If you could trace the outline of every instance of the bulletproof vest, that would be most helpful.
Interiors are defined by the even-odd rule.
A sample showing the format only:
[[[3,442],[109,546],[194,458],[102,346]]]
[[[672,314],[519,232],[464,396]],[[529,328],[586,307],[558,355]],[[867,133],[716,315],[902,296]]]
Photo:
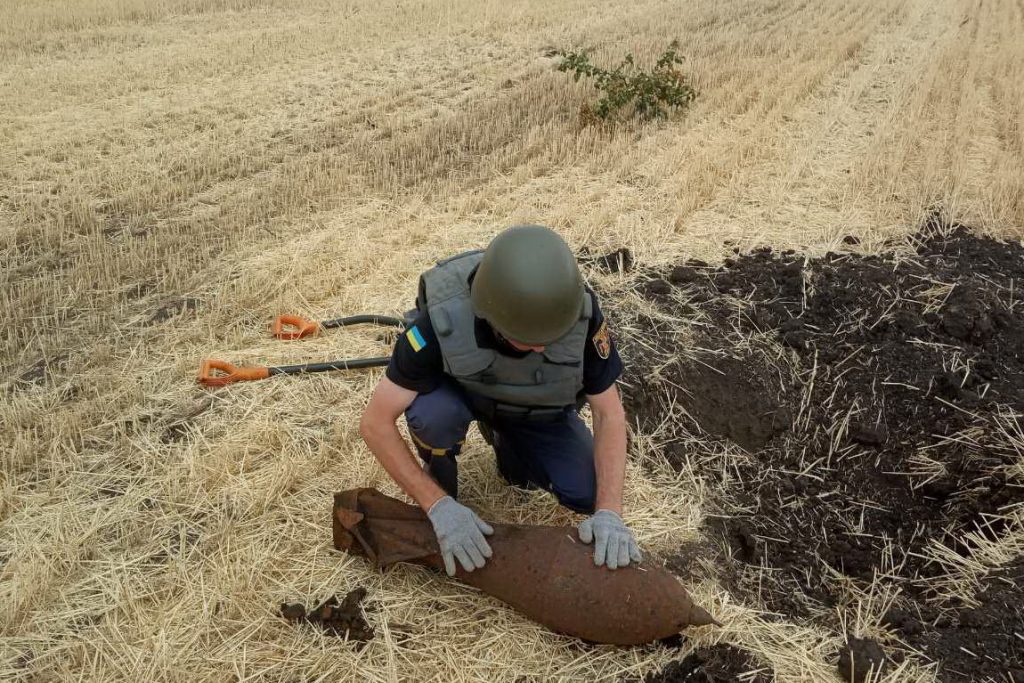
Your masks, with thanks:
[[[585,298],[581,317],[566,335],[545,347],[543,353],[531,352],[519,359],[476,344],[475,319],[470,296],[469,278],[483,257],[481,249],[460,254],[439,262],[435,267],[421,275],[416,309],[427,311],[440,345],[445,371],[470,393],[485,397],[499,404],[532,407],[564,407],[576,404],[583,390],[583,362],[592,304],[589,294]]]

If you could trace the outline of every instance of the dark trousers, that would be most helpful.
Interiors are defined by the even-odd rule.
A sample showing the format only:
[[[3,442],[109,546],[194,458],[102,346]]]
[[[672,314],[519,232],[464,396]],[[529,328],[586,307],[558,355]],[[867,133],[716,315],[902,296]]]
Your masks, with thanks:
[[[443,382],[436,390],[416,397],[405,413],[412,439],[429,472],[450,495],[457,497],[457,461],[469,427],[474,420],[479,420],[481,431],[495,451],[499,472],[509,484],[526,488],[540,488],[552,492],[561,504],[577,512],[592,513],[596,493],[593,436],[576,411],[569,408],[554,420],[532,421],[528,419],[499,417],[487,419],[474,411],[464,390],[453,380]]]

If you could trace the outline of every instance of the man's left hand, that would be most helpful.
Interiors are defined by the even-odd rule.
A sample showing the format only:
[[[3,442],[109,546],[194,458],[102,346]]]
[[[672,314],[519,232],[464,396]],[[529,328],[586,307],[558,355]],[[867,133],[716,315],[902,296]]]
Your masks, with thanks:
[[[630,561],[637,563],[642,562],[642,556],[632,533],[618,514],[610,510],[601,509],[580,524],[578,528],[579,538],[586,544],[594,542],[594,561],[597,566],[605,565],[610,569],[629,566]]]

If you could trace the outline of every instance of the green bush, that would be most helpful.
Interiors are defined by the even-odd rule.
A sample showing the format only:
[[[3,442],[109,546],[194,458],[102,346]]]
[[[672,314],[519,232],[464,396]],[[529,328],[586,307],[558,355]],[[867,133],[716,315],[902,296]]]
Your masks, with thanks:
[[[678,54],[679,42],[675,39],[657,61],[652,71],[646,72],[637,66],[632,54],[627,54],[617,67],[610,70],[593,65],[588,52],[584,50],[576,52],[556,50],[551,55],[563,57],[557,68],[560,72],[572,72],[575,82],[585,76],[592,79],[594,86],[603,94],[595,106],[584,110],[585,117],[589,114],[606,121],[621,111],[625,111],[644,120],[667,117],[670,109],[683,109],[696,97],[696,93],[676,67],[684,58]]]

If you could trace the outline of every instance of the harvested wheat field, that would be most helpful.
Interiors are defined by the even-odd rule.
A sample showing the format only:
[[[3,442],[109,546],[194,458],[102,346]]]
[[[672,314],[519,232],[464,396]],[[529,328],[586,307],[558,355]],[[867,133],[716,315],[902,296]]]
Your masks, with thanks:
[[[0,680],[242,681],[809,681],[870,680],[1024,682],[1024,45],[1024,5],[1018,0],[821,0],[817,2],[520,1],[5,0],[0,23],[0,212],[3,343],[0,353]],[[194,380],[202,358],[271,365],[388,354],[395,332],[358,326],[291,343],[271,338],[267,325],[280,312],[320,319],[355,313],[399,314],[412,306],[418,274],[439,258],[486,244],[499,229],[523,221],[550,224],[570,242],[601,301],[627,367],[621,383],[631,428],[624,513],[647,556],[666,565],[723,625],[694,628],[675,641],[630,648],[591,645],[552,633],[494,600],[423,567],[399,564],[382,572],[331,547],[331,494],[361,486],[401,495],[359,437],[358,419],[381,369],[328,373],[204,388]],[[601,123],[581,114],[597,93],[556,69],[552,49],[591,49],[594,61],[612,66],[628,52],[650,65],[674,38],[697,99],[665,120]],[[473,429],[462,459],[462,500],[496,522],[576,524],[548,495],[505,487],[482,437]],[[341,603],[332,621],[301,611],[336,595]]]

